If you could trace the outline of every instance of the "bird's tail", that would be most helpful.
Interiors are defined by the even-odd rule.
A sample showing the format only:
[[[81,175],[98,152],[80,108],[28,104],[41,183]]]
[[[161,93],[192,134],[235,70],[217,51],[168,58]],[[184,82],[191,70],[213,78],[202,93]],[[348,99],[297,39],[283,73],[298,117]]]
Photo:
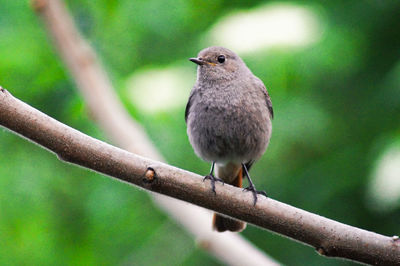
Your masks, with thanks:
[[[243,222],[235,219],[224,216],[220,214],[214,213],[212,223],[213,229],[219,232],[229,231],[236,232],[240,232],[244,230],[247,224]],[[228,171],[230,172],[237,173],[235,179],[231,182],[226,182],[228,183],[235,186],[240,187],[242,187],[243,171],[242,167],[240,166],[238,173],[236,169],[236,171]],[[225,169],[217,169],[217,176],[223,179],[224,180],[228,180],[221,175],[223,175],[227,173],[222,170],[227,170]]]

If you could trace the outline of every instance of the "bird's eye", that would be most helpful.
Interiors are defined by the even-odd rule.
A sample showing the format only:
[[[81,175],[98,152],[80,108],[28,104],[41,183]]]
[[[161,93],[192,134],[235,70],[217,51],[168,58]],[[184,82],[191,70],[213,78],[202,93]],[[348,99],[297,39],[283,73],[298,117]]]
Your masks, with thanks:
[[[225,57],[224,55],[219,55],[217,58],[218,62],[220,63],[224,63],[226,58]]]

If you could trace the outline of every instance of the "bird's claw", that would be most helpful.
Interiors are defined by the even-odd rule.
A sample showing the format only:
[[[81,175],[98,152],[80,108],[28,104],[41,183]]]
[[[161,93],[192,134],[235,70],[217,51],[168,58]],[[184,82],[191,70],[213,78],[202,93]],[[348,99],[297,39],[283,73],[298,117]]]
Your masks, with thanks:
[[[222,182],[223,186],[224,185],[224,181],[221,179],[211,174],[210,174],[208,175],[203,178],[203,182],[208,179],[210,180],[211,184],[212,192],[213,190],[214,194],[216,194],[215,187],[215,183],[216,181],[221,182]]]
[[[254,206],[256,205],[258,197],[257,198],[257,194],[260,194],[266,196],[264,197],[268,197],[266,192],[264,191],[260,191],[256,190],[256,188],[252,185],[250,185],[250,186],[243,189],[243,191],[251,191],[253,195],[254,201]]]

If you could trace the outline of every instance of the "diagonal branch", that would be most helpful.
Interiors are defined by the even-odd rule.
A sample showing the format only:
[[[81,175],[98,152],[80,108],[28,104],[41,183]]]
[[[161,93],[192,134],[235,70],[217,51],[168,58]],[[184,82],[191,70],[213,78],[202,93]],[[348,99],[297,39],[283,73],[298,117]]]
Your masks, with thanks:
[[[94,51],[86,41],[82,38],[62,1],[58,0],[32,0],[33,5],[40,16],[43,20],[54,43],[84,98],[90,112],[101,128],[114,143],[127,150],[160,161],[164,160],[152,143],[141,126],[132,119],[119,100],[105,71],[99,62]],[[189,205],[175,199],[158,194],[153,194],[154,202],[178,222],[189,232],[194,235],[200,246],[225,263],[231,265],[278,265],[275,261],[260,250],[251,243],[238,234],[221,234],[213,231],[210,224],[211,218],[211,212],[193,205]]]
[[[239,188],[228,185],[216,184],[217,195],[211,192],[209,182],[203,182],[199,175],[130,153],[90,137],[57,121],[13,97],[8,91],[0,89],[0,125],[5,127],[33,141],[57,154],[59,159],[91,169],[145,189],[189,202],[250,223],[286,236],[315,247],[320,254],[328,256],[345,258],[361,262],[377,265],[400,265],[400,240],[396,237],[389,237],[340,223],[268,198],[261,197],[256,206],[253,206],[252,194],[244,192]]]

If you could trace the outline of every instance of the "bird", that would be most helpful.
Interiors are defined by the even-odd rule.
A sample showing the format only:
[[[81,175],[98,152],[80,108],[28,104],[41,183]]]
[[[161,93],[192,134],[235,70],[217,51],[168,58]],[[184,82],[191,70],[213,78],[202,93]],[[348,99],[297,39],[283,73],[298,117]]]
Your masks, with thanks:
[[[256,205],[258,193],[267,196],[265,192],[256,190],[249,174],[250,167],[264,154],[270,141],[272,130],[273,109],[271,99],[263,82],[251,72],[242,59],[232,51],[223,47],[213,46],[201,50],[196,57],[188,59],[197,65],[197,79],[190,93],[185,112],[185,117],[188,137],[196,155],[202,159],[211,163],[211,169],[209,174],[205,176],[203,180],[209,179],[211,183],[211,190],[215,193],[215,182],[227,183],[238,187],[242,187],[243,180],[246,176],[249,184],[244,190],[252,192],[254,205]],[[212,225],[214,230],[221,232],[228,231],[239,232],[245,229],[246,223],[223,215],[214,213]]]

